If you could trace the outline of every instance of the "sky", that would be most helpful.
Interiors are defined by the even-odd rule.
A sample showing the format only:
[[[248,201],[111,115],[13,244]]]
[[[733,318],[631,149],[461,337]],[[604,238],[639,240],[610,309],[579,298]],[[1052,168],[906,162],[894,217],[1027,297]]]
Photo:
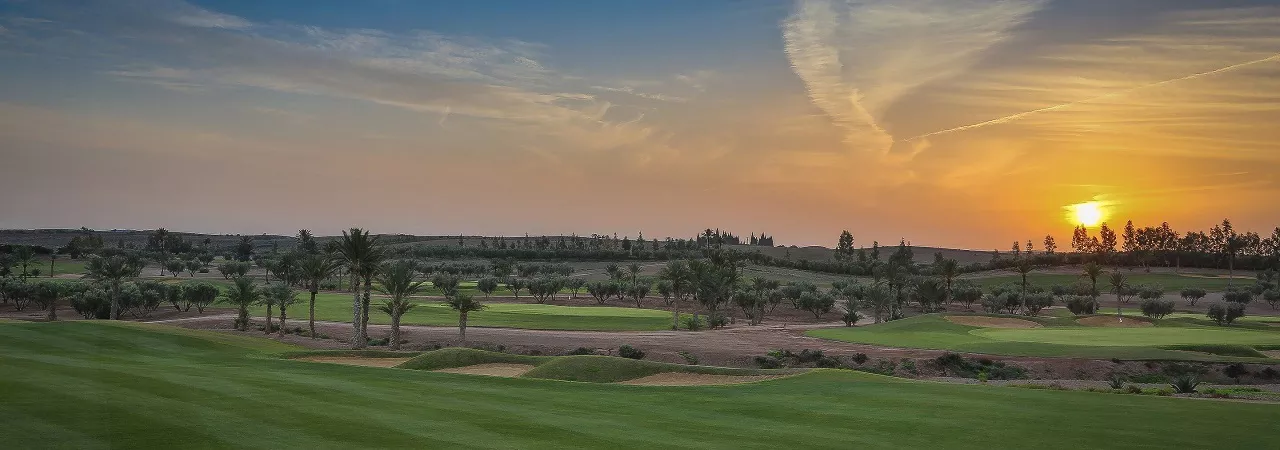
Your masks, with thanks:
[[[841,230],[851,230],[859,247],[874,242],[1005,250],[1013,240],[1070,239],[1069,206],[1098,201],[1113,226],[1170,224],[1178,230],[1207,228],[1225,218],[1266,235],[1280,220],[1280,0],[956,0],[512,1],[0,0],[0,228],[81,227],[290,234],[303,227],[325,236],[355,225],[381,233],[497,235],[604,234],[689,237],[706,227],[774,235],[778,244],[833,246]]]

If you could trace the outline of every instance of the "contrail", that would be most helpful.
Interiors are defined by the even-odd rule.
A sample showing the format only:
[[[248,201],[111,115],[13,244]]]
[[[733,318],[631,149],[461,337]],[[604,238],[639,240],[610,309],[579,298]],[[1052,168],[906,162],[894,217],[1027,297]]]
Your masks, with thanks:
[[[1213,70],[1127,89],[1083,100],[1037,109],[1016,114],[983,122],[934,132],[905,139],[900,142],[906,142],[928,137],[973,129],[1015,121],[1024,117],[1040,113],[1053,111],[1124,95],[1137,91],[1226,72],[1248,66],[1276,60],[1280,60],[1280,52],[1269,57],[1237,64]]]

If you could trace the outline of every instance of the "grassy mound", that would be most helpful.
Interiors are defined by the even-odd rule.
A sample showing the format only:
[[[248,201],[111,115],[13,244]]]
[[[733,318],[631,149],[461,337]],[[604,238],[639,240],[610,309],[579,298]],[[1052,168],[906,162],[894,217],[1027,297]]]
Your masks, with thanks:
[[[1185,344],[1161,347],[1170,350],[1177,350],[1199,352],[1227,356],[1244,357],[1267,358],[1267,355],[1262,354],[1256,349],[1252,347],[1242,345],[1210,344]]]
[[[549,361],[524,374],[524,378],[532,378],[601,383],[611,383],[630,380],[661,373],[675,372],[720,375],[760,375],[794,373],[790,371],[746,369],[683,365],[595,355],[554,357]]]
[[[398,351],[376,350],[315,350],[313,351],[306,351],[286,352],[279,355],[283,358],[292,359],[310,357],[348,357],[371,358],[400,358],[413,357],[424,353],[419,351]]]
[[[420,370],[435,370],[470,366],[480,364],[498,363],[525,364],[537,366],[548,361],[554,357],[543,357],[507,354],[468,348],[446,348],[424,353],[397,366],[397,368]]]

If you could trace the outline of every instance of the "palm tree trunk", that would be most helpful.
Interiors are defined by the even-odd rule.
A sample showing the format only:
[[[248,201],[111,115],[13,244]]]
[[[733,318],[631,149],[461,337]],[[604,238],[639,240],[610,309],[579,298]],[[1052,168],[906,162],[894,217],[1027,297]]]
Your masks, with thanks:
[[[285,333],[286,319],[286,308],[283,304],[280,309],[280,325],[278,336],[283,337]]]
[[[392,324],[390,348],[392,350],[400,350],[400,323],[401,317],[398,313],[392,316]]]
[[[273,322],[272,321],[272,305],[268,304],[266,312],[266,324],[264,330],[264,334],[270,334],[271,332]]]
[[[57,303],[57,299],[53,298],[50,302],[48,306],[48,310],[46,318],[46,321],[52,322],[57,320],[56,313]]]
[[[314,339],[316,338],[315,326],[315,301],[317,293],[315,290],[312,290],[310,294],[309,309],[309,329],[311,338]]]
[[[362,302],[362,313],[360,326],[362,335],[368,337],[367,327],[370,315],[371,285],[371,277],[364,277],[364,284]]]
[[[459,317],[459,331],[461,343],[461,346],[466,347],[466,336],[467,312],[461,311]]]
[[[677,295],[673,304],[673,321],[672,330],[676,332],[679,328],[679,296]]]
[[[352,290],[353,294],[353,335],[351,343],[353,349],[363,349],[367,344],[367,340],[362,332],[361,323],[361,294],[359,290],[354,288],[355,283],[354,279],[355,275],[353,274]]]

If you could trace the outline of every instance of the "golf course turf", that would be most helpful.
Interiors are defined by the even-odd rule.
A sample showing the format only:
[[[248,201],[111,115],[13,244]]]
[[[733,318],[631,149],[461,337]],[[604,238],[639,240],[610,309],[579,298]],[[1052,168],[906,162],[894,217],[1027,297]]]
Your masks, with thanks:
[[[878,324],[847,328],[831,328],[808,331],[809,336],[856,343],[912,348],[934,349],[1000,355],[1029,356],[1138,359],[1267,361],[1259,358],[1241,358],[1247,351],[1239,350],[1233,355],[1225,355],[1220,352],[1191,352],[1193,346],[1237,346],[1247,348],[1280,345],[1280,330],[1204,325],[1184,319],[1167,319],[1155,322],[1156,326],[1130,328],[1081,326],[1071,317],[1017,318],[1034,320],[1043,326],[1035,328],[988,328],[963,325],[946,320],[945,315],[931,314]],[[1126,320],[1148,320],[1131,317]]]
[[[1019,448],[1184,447],[1265,448],[1275,443],[1269,433],[1280,406],[1080,392],[1067,392],[916,382],[846,371],[820,370],[792,377],[744,385],[693,387],[630,386],[474,376],[290,361],[273,356],[293,348],[268,340],[158,326],[80,323],[0,323],[0,412],[9,424],[0,436],[0,448],[226,448],[233,447],[286,448],[455,447],[551,448],[727,447],[738,448],[820,447],[933,447],[944,441],[947,448]]]
[[[670,312],[652,309],[630,308],[602,306],[565,306],[541,304],[501,303],[486,303],[486,309],[469,313],[468,326],[555,330],[632,331],[653,331],[670,329],[672,317]],[[459,314],[443,304],[440,299],[414,299],[418,305],[403,316],[401,323],[405,325],[457,326]],[[317,320],[350,322],[352,318],[352,297],[345,294],[323,293],[317,296],[316,315]],[[298,318],[305,321],[307,308],[308,294],[299,294],[299,301],[290,307],[289,312],[296,326]],[[389,324],[391,318],[375,309],[370,314],[370,323]],[[251,311],[254,316],[261,317],[266,310],[259,305]],[[371,300],[374,305],[381,303],[383,299],[375,297]]]

